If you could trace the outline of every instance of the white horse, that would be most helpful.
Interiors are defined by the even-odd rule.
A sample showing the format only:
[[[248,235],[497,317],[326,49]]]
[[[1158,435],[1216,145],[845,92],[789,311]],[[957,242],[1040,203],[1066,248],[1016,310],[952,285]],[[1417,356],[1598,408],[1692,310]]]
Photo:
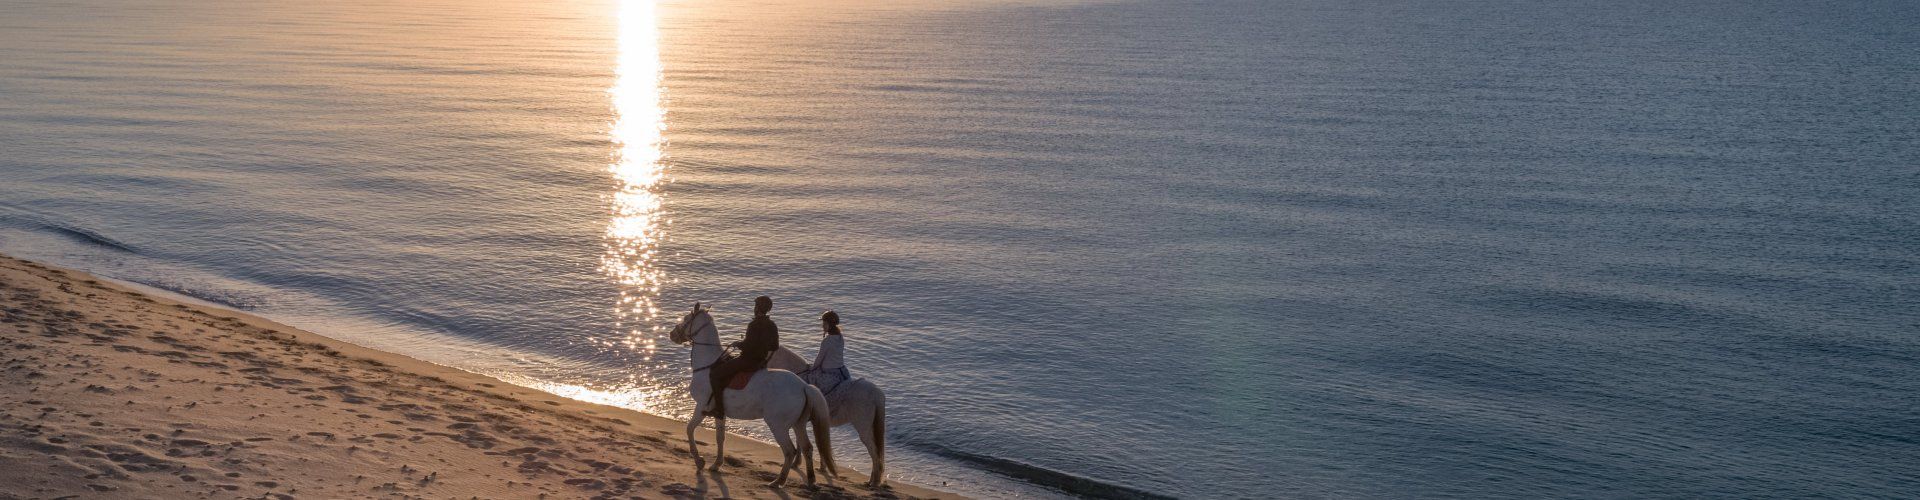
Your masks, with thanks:
[[[839,403],[830,405],[830,427],[852,423],[871,458],[871,472],[867,487],[877,487],[884,484],[885,405],[886,401],[883,391],[865,378],[844,380],[837,386],[832,388],[835,392],[834,400]],[[810,368],[809,363],[796,353],[782,347],[776,351],[769,363],[769,368],[801,373]]]
[[[737,418],[762,418],[783,452],[784,461],[779,477],[767,485],[776,487],[785,483],[789,473],[804,457],[807,484],[814,484],[813,456],[804,428],[810,422],[819,445],[823,468],[830,477],[838,475],[831,456],[829,410],[822,393],[791,372],[783,370],[768,370],[755,374],[742,390],[731,390],[725,397],[725,416]],[[716,327],[707,308],[697,304],[671,332],[670,339],[678,344],[692,344],[692,378],[689,391],[697,406],[686,427],[689,449],[698,469],[702,464],[694,433],[706,416],[712,388],[708,370],[720,360],[722,352]],[[724,462],[725,418],[716,418],[716,459],[709,470],[718,471]],[[788,438],[791,428],[793,439]]]

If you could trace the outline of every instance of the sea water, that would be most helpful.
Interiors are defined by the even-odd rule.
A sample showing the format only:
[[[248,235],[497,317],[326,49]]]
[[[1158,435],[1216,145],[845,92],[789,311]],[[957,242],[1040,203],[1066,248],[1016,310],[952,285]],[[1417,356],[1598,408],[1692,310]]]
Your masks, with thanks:
[[[980,496],[1375,497],[1894,497],[1920,492],[1920,93],[1920,8],[1915,2],[1212,1],[569,1],[11,0],[0,6],[0,250],[182,292],[356,342],[577,397],[674,416],[686,415],[687,352],[662,333],[696,300],[713,304],[728,338],[739,335],[755,295],[774,296],[784,344],[810,357],[826,308],[843,317],[852,371],[886,389],[894,478]],[[866,467],[852,433],[839,429],[841,464]]]

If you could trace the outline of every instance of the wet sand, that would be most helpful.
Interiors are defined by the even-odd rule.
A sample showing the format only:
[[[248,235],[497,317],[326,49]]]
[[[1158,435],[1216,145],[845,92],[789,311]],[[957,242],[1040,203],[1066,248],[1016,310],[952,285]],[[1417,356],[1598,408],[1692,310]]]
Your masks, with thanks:
[[[783,489],[764,487],[779,470],[777,447],[734,435],[728,439],[729,462],[720,473],[697,472],[684,447],[683,422],[624,409],[571,400],[479,375],[341,342],[234,311],[171,300],[71,270],[0,256],[0,413],[0,498],[879,498],[956,497],[897,482],[878,492],[861,487],[864,475],[842,468],[842,477],[807,488],[798,472]],[[712,430],[701,431],[703,452],[711,453]]]

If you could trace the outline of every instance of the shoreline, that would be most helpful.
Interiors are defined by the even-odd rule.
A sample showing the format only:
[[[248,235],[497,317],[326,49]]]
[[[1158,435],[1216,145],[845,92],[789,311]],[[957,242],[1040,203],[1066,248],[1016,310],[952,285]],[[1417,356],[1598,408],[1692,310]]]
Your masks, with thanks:
[[[878,492],[864,489],[865,475],[845,468],[837,479],[806,488],[801,470],[781,490],[761,486],[778,472],[778,447],[737,435],[730,436],[727,466],[719,473],[696,472],[685,450],[684,421],[571,399],[403,355],[366,348],[190,298],[182,300],[76,270],[0,255],[0,336],[7,340],[0,380],[0,498],[50,498],[70,495],[313,498],[372,497],[469,498],[626,498],[631,496],[691,498],[957,498],[961,496],[894,481]],[[710,452],[711,429],[701,430],[703,448]]]

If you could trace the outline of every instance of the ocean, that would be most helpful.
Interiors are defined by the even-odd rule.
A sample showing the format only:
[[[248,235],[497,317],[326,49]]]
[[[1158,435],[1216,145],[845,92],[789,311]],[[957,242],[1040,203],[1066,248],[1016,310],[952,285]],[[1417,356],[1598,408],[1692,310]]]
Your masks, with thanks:
[[[0,6],[0,249],[246,310],[337,338],[588,400],[684,417],[689,354],[664,334],[695,301],[713,304],[727,338],[741,334],[755,295],[774,296],[784,344],[811,358],[824,309],[842,316],[852,371],[887,390],[893,479],[984,497],[1261,498],[1902,497],[1920,492],[1920,125],[1920,3],[1897,1],[1207,1],[549,0],[545,1],[11,0]],[[840,463],[865,468],[858,446],[840,445]]]

